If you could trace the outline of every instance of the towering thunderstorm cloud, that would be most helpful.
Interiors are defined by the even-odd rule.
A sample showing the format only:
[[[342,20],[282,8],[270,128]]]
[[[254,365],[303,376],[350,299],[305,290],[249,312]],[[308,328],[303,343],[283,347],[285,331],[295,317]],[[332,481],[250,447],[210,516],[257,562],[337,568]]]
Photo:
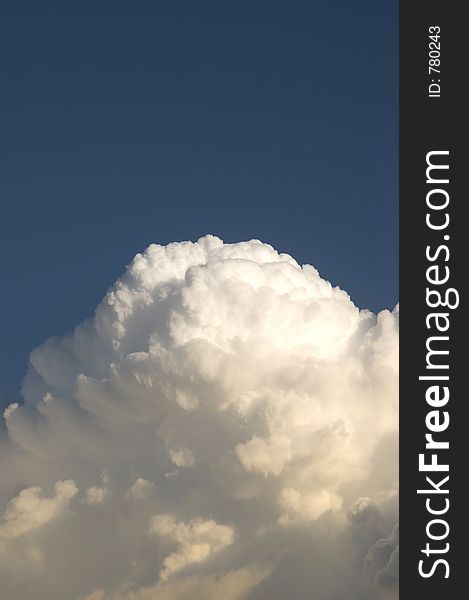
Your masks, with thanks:
[[[217,237],[207,236],[197,241],[151,246],[136,258],[98,306],[95,315],[64,338],[53,338],[32,352],[22,391],[24,402],[5,409],[6,430],[1,439],[0,530],[0,574],[2,597],[11,600],[266,600],[305,599],[326,600],[387,599],[397,597],[397,375],[398,309],[375,314],[357,309],[346,293],[323,280],[312,266],[299,266],[293,259],[258,241],[224,245]]]

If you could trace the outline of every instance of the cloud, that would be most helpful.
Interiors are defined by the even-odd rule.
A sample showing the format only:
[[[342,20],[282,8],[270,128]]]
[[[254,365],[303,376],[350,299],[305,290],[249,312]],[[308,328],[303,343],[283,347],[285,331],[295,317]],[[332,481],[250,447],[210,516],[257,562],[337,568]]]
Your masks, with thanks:
[[[79,492],[73,480],[57,481],[54,487],[56,493],[51,497],[44,497],[41,487],[31,487],[23,489],[18,495],[9,501],[3,516],[3,522],[0,526],[0,540],[3,544],[21,537],[38,529],[62,515],[72,499]]]
[[[143,500],[151,494],[155,487],[153,483],[142,478],[138,478],[130,487],[126,493],[124,497],[128,500]]]
[[[194,465],[195,460],[191,450],[189,448],[181,447],[173,450],[169,450],[169,455],[172,462],[177,466],[182,468],[186,467],[190,467]]]
[[[88,505],[92,505],[101,504],[104,500],[107,494],[107,490],[102,487],[94,486],[86,489],[86,496],[85,501]]]
[[[267,567],[250,566],[233,571],[229,571],[219,576],[210,575],[204,576],[189,576],[176,581],[163,582],[155,586],[142,587],[135,591],[119,591],[108,594],[102,589],[96,590],[81,600],[192,600],[196,599],[211,600],[244,600],[253,589],[271,573]]]
[[[212,555],[232,543],[234,536],[233,528],[224,525],[220,525],[213,520],[193,519],[188,523],[176,522],[172,516],[167,514],[162,514],[152,518],[149,531],[152,535],[168,540],[177,544],[177,550],[166,557],[163,561],[164,568],[160,573],[161,580],[165,580],[172,574],[190,564],[204,561]]]
[[[313,587],[319,600],[346,594],[352,600],[374,590],[390,591],[397,576],[394,550],[380,562],[376,545],[388,536],[397,520],[397,374],[398,308],[376,314],[356,308],[345,291],[332,287],[311,265],[300,266],[294,259],[256,240],[228,245],[211,235],[196,241],[152,246],[136,257],[97,308],[95,314],[66,337],[50,339],[31,353],[29,369],[22,386],[23,403],[13,403],[5,410],[6,434],[0,439],[2,476],[0,498],[4,511],[0,539],[5,549],[15,543],[14,553],[6,552],[0,572],[6,595],[13,600],[25,600],[33,588],[35,600],[91,599],[100,600],[219,598],[262,600],[282,599],[294,589],[297,599],[306,598]]]
[[[366,579],[370,582],[372,586],[376,591],[377,598],[398,598],[399,562],[399,529],[397,524],[389,536],[384,538],[380,538],[369,550],[365,558],[365,563],[364,567]]]

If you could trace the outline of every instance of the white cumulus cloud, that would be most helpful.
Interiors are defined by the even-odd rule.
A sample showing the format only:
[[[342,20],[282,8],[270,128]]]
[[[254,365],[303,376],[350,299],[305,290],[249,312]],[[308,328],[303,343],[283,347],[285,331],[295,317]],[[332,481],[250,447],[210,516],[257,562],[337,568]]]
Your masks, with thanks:
[[[195,242],[152,245],[136,257],[98,306],[94,315],[65,337],[50,339],[31,353],[29,369],[22,386],[23,400],[5,409],[6,434],[0,440],[0,506],[3,516],[0,525],[0,578],[4,595],[12,600],[36,600],[152,600],[217,599],[282,600],[295,590],[296,598],[330,598],[397,597],[397,386],[398,308],[376,314],[357,308],[346,293],[323,279],[316,270],[256,240],[229,245],[210,235]]]

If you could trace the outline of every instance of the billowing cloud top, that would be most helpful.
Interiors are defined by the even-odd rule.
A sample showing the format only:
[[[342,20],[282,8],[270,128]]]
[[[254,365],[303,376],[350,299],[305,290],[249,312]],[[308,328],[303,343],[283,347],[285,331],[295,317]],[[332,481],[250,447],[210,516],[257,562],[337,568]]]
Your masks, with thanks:
[[[317,271],[257,240],[229,245],[208,235],[198,241],[151,246],[142,254],[138,254],[98,307],[93,318],[78,326],[71,336],[49,340],[31,354],[29,370],[22,387],[24,404],[12,404],[5,410],[6,434],[1,441],[2,458],[0,552],[2,592],[8,600],[241,600],[282,600],[286,598],[390,598],[395,594],[397,574],[397,391],[398,309],[375,314],[357,309],[347,294],[321,278]]]

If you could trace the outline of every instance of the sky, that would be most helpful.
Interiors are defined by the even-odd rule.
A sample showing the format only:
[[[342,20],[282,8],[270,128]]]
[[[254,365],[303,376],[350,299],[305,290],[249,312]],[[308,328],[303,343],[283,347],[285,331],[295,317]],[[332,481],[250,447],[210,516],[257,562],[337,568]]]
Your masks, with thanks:
[[[0,256],[3,282],[0,300],[2,359],[0,363],[2,394],[10,399],[17,395],[31,350],[52,335],[61,336],[87,317],[136,253],[155,243],[196,239],[210,232],[228,242],[257,238],[317,268],[326,279],[348,291],[357,306],[373,309],[392,308],[397,300],[397,3],[371,0],[327,2],[120,2],[40,3],[5,0],[0,7],[0,61],[3,82],[1,98]]]
[[[0,428],[0,590],[12,600],[307,600],[317,600],[398,600],[398,359],[399,315],[397,281],[397,2],[254,2],[3,2],[0,11],[0,64],[5,84],[0,98],[1,289]]]

